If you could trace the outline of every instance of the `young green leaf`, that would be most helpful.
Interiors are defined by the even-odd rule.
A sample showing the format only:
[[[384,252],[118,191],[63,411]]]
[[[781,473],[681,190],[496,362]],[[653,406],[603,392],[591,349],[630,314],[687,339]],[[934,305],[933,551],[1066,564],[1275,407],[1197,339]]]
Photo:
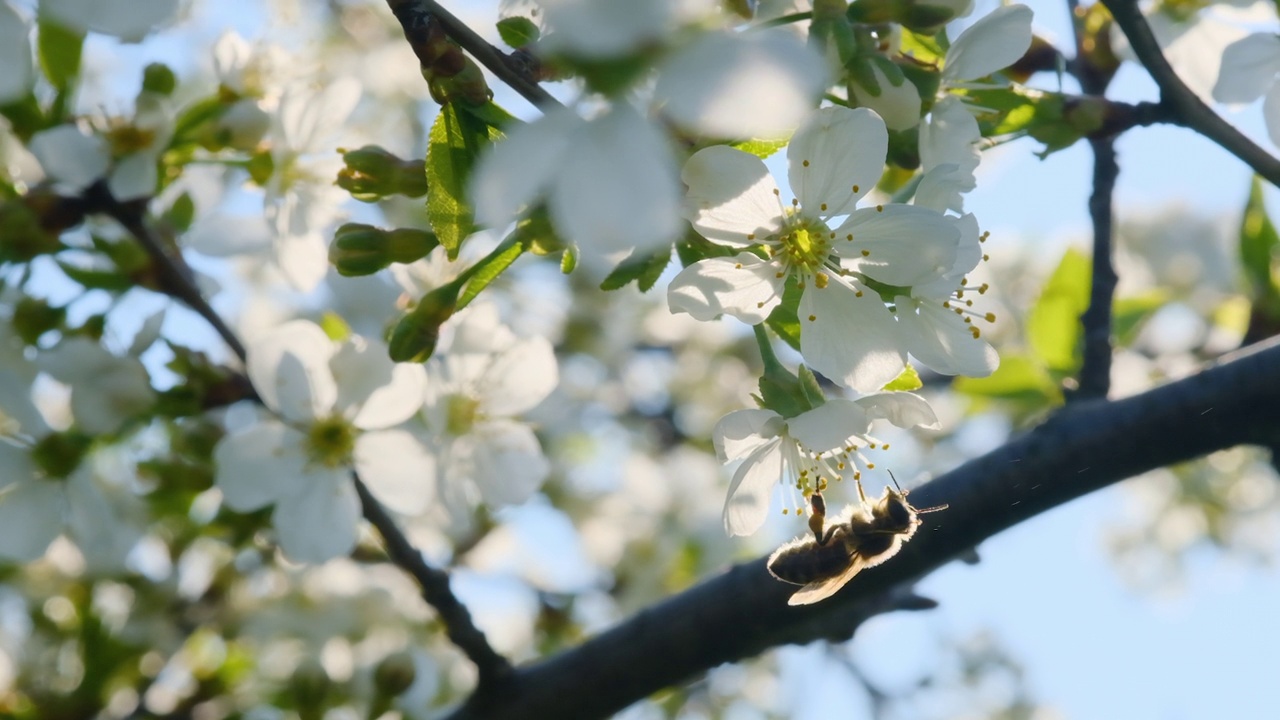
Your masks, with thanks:
[[[1050,370],[1069,373],[1078,368],[1080,361],[1080,341],[1082,333],[1080,318],[1087,308],[1091,283],[1089,258],[1075,249],[1069,249],[1047,282],[1029,314],[1027,322],[1027,334],[1034,353]]]
[[[510,47],[518,49],[526,47],[537,41],[540,36],[540,30],[532,20],[518,15],[501,19],[497,23],[497,29],[503,42]]]
[[[456,259],[461,243],[475,228],[472,211],[465,201],[466,186],[480,152],[491,137],[491,127],[471,113],[459,110],[456,103],[447,103],[440,111],[430,131],[425,167],[428,181],[427,206],[428,218],[440,242],[446,249],[450,259]]]
[[[635,251],[620,263],[601,283],[601,289],[607,291],[619,289],[634,281],[642,292],[646,292],[652,288],[671,261],[671,247],[664,247],[649,253],[639,253]]]
[[[76,32],[59,23],[41,18],[38,23],[37,49],[41,69],[52,86],[61,93],[69,88],[77,75],[79,70],[84,39],[84,35]]]

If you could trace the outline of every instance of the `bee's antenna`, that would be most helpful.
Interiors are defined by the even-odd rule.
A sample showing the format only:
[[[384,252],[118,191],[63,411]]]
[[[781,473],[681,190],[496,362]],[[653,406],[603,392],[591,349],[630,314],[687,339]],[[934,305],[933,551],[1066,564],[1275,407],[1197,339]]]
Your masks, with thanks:
[[[943,505],[934,506],[926,508],[920,509],[915,509],[916,514],[924,514],[944,510],[949,508],[949,504],[941,504]]]
[[[895,486],[900,494],[905,496],[906,492],[902,490],[902,489],[891,470],[887,470],[891,477]]]

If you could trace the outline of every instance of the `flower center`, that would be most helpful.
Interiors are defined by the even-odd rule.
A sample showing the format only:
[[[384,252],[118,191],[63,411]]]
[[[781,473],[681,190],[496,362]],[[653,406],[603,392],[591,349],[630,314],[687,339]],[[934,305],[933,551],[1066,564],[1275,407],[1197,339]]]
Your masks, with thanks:
[[[824,267],[831,254],[832,232],[821,220],[812,220],[793,213],[786,221],[778,236],[778,245],[775,251],[786,266],[800,272],[807,274],[815,274]]]
[[[315,421],[307,431],[306,444],[307,455],[311,461],[328,468],[338,468],[351,464],[355,442],[358,432],[342,415],[335,415]]]
[[[449,434],[459,436],[469,433],[481,416],[479,400],[465,395],[456,394],[446,397],[446,429]]]

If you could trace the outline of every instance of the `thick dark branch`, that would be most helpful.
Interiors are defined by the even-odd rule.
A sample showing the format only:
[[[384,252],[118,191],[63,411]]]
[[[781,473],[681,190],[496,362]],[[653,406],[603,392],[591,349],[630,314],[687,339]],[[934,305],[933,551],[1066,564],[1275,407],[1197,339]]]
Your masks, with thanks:
[[[847,639],[863,619],[901,604],[905,584],[946,563],[1004,529],[1088,493],[1133,475],[1237,445],[1264,442],[1280,430],[1280,342],[1273,342],[1187,378],[1137,396],[1116,401],[1092,400],[1071,405],[1031,432],[913,491],[912,501],[920,506],[949,503],[949,510],[927,516],[925,526],[894,560],[862,574],[832,600],[799,609],[785,605],[794,588],[771,579],[761,559],[741,565],[653,606],[578,647],[516,671],[499,692],[478,693],[451,718],[603,718],[668,685],[681,682],[720,664],[742,660],[781,644]]]
[[[1243,161],[1273,185],[1280,186],[1280,162],[1220,117],[1180,80],[1164,56],[1152,31],[1142,14],[1135,0],[1104,0],[1104,3],[1127,38],[1135,54],[1161,89],[1161,104],[1170,107],[1177,117],[1179,123],[1200,133]]]
[[[1084,338],[1083,361],[1076,390],[1069,396],[1073,401],[1089,398],[1105,398],[1109,390],[1112,353],[1112,318],[1113,298],[1118,279],[1112,260],[1114,227],[1113,202],[1114,188],[1119,172],[1113,138],[1089,140],[1094,156],[1093,191],[1088,203],[1093,230],[1092,264],[1090,298],[1089,306],[1081,318]]]
[[[389,6],[402,27],[407,39],[417,52],[423,45],[418,41],[432,20],[438,23],[449,37],[497,77],[536,106],[544,108],[560,103],[528,75],[524,66],[493,46],[434,0],[386,0]],[[425,64],[429,64],[432,59],[419,57]]]
[[[420,552],[409,543],[387,512],[371,494],[365,484],[353,472],[353,480],[361,502],[364,516],[382,534],[388,555],[393,563],[413,576],[422,588],[424,599],[435,608],[446,627],[449,638],[476,666],[479,678],[477,692],[484,693],[491,687],[503,681],[512,671],[508,661],[491,648],[484,635],[474,624],[466,607],[459,602],[451,590],[448,573],[432,567],[425,562]]]

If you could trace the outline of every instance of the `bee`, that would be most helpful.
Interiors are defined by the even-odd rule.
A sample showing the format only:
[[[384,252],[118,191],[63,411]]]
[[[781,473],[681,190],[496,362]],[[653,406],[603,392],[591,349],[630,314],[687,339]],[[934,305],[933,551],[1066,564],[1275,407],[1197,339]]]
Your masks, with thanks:
[[[810,498],[812,512],[808,523],[813,537],[800,537],[782,546],[771,555],[767,563],[768,570],[777,580],[803,586],[790,597],[788,604],[793,606],[816,603],[833,595],[862,570],[881,564],[894,556],[914,535],[921,523],[918,515],[947,509],[947,504],[918,510],[907,501],[907,491],[902,490],[894,477],[894,488],[886,488],[880,499],[872,504],[866,496],[860,482],[856,483],[861,503],[846,507],[837,522],[827,526],[825,500],[819,492],[813,493]]]

